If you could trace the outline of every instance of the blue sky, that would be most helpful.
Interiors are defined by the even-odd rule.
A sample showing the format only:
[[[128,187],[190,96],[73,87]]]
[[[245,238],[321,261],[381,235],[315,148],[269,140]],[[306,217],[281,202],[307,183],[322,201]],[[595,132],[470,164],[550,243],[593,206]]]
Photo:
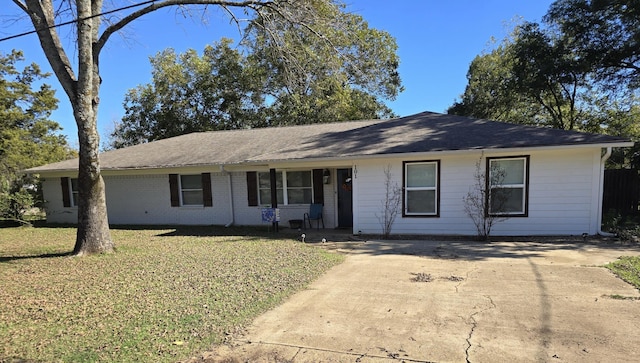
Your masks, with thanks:
[[[403,116],[424,111],[444,112],[465,89],[467,68],[473,58],[489,47],[491,38],[503,39],[507,34],[514,19],[520,17],[528,21],[540,21],[553,1],[547,0],[393,0],[347,0],[348,10],[362,15],[371,27],[386,31],[396,38],[399,47],[400,71],[405,91],[388,104],[396,114]],[[223,36],[237,38],[238,30],[219,12],[212,12],[206,25],[178,14],[174,10],[164,9],[139,19],[126,28],[124,35],[114,35],[102,52],[100,61],[102,80],[98,125],[103,141],[124,113],[122,103],[127,90],[151,81],[149,57],[170,46],[180,53],[190,48],[201,52],[206,45],[218,40]],[[51,71],[34,34],[0,43],[0,52],[7,53],[14,49],[24,50],[26,61],[38,63],[45,71]],[[47,82],[55,87],[61,103],[51,118],[61,124],[72,146],[77,146],[77,131],[69,102],[53,75]],[[29,30],[28,19],[23,19],[11,25],[7,20],[20,13],[12,3],[0,12],[0,38]],[[76,56],[71,47],[69,56]]]

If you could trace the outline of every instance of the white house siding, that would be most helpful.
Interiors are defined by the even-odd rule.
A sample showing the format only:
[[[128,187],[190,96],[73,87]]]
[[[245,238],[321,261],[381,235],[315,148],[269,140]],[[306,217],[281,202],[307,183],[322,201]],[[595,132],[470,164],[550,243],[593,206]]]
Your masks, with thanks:
[[[485,153],[485,157],[529,155],[529,183],[528,216],[511,218],[494,225],[493,235],[572,235],[584,233],[594,234],[598,232],[600,148],[575,148],[524,152]],[[471,188],[476,163],[481,155],[477,152],[407,158],[368,159],[354,162],[353,199],[354,233],[378,234],[382,231],[380,219],[384,194],[384,167],[390,164],[393,181],[402,186],[403,161],[440,160],[440,190],[439,217],[404,217],[399,213],[392,228],[392,234],[439,234],[476,235],[476,228],[465,212],[463,198]],[[168,174],[147,175],[105,176],[109,221],[113,224],[142,224],[224,225],[232,222],[237,225],[261,225],[261,206],[248,206],[246,174],[243,170],[229,173],[223,172],[211,172],[213,207],[171,207]],[[47,203],[47,221],[54,223],[77,223],[77,209],[63,207],[60,178],[50,177],[43,182],[44,196]],[[331,169],[331,184],[324,184],[324,220],[326,228],[337,227],[336,169]],[[281,226],[287,227],[290,219],[302,219],[309,205],[281,205]],[[231,176],[233,195],[233,219],[231,214],[229,176]]]
[[[213,202],[213,207],[190,206],[171,207],[168,175],[114,176],[105,176],[105,180],[109,223],[114,224],[140,224],[144,225],[153,224],[201,225],[224,224],[229,221],[229,202],[227,177],[220,173],[211,173],[212,196]]]
[[[180,207],[171,207],[168,174],[148,175],[105,176],[108,215],[110,224],[139,225],[165,224],[170,225],[225,225],[232,222],[237,225],[261,225],[261,206],[248,206],[246,172],[233,172],[229,173],[211,173],[213,207],[186,206]],[[43,183],[48,223],[77,223],[77,207],[63,207],[60,178],[48,178]],[[332,228],[336,225],[333,213],[335,206],[335,183],[324,185],[325,207],[324,223],[327,228]],[[301,219],[309,209],[309,205],[284,205],[280,207],[281,217],[281,224],[286,227],[290,219]],[[231,214],[229,181],[231,175],[233,198],[233,218]]]
[[[597,222],[600,149],[570,149],[529,152],[485,153],[485,157],[530,155],[528,217],[516,217],[497,223],[492,231],[492,235],[572,235],[586,233],[595,234],[598,230]],[[469,191],[472,184],[476,163],[480,156],[480,152],[473,154],[452,154],[445,156],[358,161],[354,189],[354,195],[358,210],[354,212],[354,232],[378,234],[382,232],[381,223],[378,217],[381,213],[384,194],[383,166],[390,165],[394,180],[398,186],[402,185],[402,161],[419,160],[440,160],[440,217],[403,217],[399,212],[392,229],[392,234],[447,234],[470,235],[476,234],[475,226],[465,212],[463,198]]]
[[[64,207],[63,203],[61,186],[61,182],[60,178],[52,177],[46,177],[42,183],[43,191],[43,195],[45,202],[45,207],[47,222],[52,223],[77,223],[77,209],[75,208]]]
[[[105,181],[109,222],[113,224],[155,224],[170,223],[171,218],[175,218],[176,210],[171,210],[170,204],[168,175],[146,175],[144,176],[104,176]]]
[[[228,186],[227,177],[220,173],[211,173],[213,207],[188,206],[180,207],[171,207],[168,174],[148,175],[104,176],[107,201],[108,216],[110,224],[146,225],[155,224],[201,225],[226,224],[230,219]],[[46,202],[47,221],[51,223],[77,223],[77,207],[63,207],[60,178],[48,178],[43,184]]]

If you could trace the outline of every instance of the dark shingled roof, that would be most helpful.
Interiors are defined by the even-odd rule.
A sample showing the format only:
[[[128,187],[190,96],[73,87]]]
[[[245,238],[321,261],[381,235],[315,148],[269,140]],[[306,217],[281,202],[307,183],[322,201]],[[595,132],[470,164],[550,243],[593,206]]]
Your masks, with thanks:
[[[419,114],[388,120],[355,121],[271,128],[194,133],[111,151],[101,154],[101,166],[103,170],[146,169],[189,166],[234,164],[307,159],[327,159],[332,158],[464,150],[498,149],[582,145],[595,144],[600,145],[631,146],[630,141],[626,138],[520,125],[452,115],[424,112]],[[70,170],[77,170],[78,160],[74,159],[29,169],[28,172],[40,172]]]

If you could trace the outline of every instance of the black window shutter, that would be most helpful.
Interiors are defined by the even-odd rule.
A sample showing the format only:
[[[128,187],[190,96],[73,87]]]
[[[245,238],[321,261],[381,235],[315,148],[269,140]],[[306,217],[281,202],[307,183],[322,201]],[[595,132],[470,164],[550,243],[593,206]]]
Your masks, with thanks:
[[[257,172],[253,171],[253,172],[246,172],[247,182],[247,186],[248,206],[258,206],[258,191],[257,176]]]
[[[71,207],[70,197],[69,182],[69,178],[67,177],[62,177],[61,180],[62,196],[63,202],[63,206],[66,207]]]
[[[313,169],[313,188],[314,200],[314,204],[324,204],[323,181],[323,169]]]
[[[180,203],[179,202],[178,178],[178,174],[169,174],[170,193],[171,205],[173,207],[178,207]]]
[[[209,207],[213,206],[212,196],[211,183],[211,174],[209,173],[203,173],[201,174],[202,178],[203,198],[203,203],[204,207]]]

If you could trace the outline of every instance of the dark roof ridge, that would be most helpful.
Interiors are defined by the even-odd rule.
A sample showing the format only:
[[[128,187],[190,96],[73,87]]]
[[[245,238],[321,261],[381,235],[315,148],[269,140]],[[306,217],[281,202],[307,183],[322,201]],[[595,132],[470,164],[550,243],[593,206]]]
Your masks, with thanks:
[[[191,135],[199,135],[213,133],[221,133],[244,132],[267,130],[274,131],[282,131],[283,129],[300,128],[308,127],[309,128],[321,126],[327,126],[352,123],[373,123],[371,124],[398,119],[401,117],[396,118],[384,119],[374,119],[350,120],[312,123],[306,124],[282,125],[259,127],[252,128],[230,129],[219,130],[201,131],[170,137],[171,138],[181,137]],[[164,140],[166,139],[152,140],[152,142]]]

